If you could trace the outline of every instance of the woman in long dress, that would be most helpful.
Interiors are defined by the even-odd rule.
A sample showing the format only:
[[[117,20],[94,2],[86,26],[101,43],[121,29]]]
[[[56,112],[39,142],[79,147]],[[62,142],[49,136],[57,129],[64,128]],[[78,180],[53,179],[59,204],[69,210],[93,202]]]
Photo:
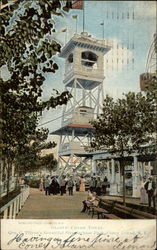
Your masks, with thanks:
[[[140,192],[141,196],[140,197],[140,203],[143,204],[148,204],[148,196],[146,190],[144,186],[146,182],[146,180],[147,179],[143,178],[143,181],[141,185]]]
[[[80,186],[79,191],[81,192],[85,192],[85,180],[82,175],[80,181]]]
[[[42,191],[44,191],[44,187],[43,178],[41,178],[39,186],[39,190]]]

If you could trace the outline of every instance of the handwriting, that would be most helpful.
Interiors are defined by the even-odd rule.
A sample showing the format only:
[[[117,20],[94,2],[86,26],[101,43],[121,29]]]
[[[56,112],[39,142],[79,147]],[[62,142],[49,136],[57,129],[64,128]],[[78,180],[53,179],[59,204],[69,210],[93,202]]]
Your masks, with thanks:
[[[144,236],[138,234],[133,236],[120,238],[119,236],[113,236],[109,234],[98,233],[97,235],[91,236],[85,236],[78,232],[73,232],[72,234],[67,237],[63,238],[57,237],[44,237],[40,235],[32,237],[33,236],[27,237],[26,237],[24,233],[18,233],[12,238],[8,241],[7,245],[11,245],[17,243],[18,250],[19,249],[65,249],[63,248],[70,249],[77,249],[88,248],[88,249],[96,247],[101,245],[102,247],[102,243],[109,246],[112,244],[112,249],[128,249],[132,250],[139,249],[146,249],[144,250],[152,249],[153,246],[143,245]],[[157,244],[153,241],[153,245]]]

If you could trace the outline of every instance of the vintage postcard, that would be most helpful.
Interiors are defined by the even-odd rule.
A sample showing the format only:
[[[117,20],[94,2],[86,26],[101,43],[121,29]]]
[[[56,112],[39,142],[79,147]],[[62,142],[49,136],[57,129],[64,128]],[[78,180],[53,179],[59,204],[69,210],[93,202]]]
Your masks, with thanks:
[[[36,249],[91,249],[95,250],[106,249],[137,249],[153,250],[157,249],[156,236],[157,178],[156,142],[157,134],[156,128],[157,54],[156,13],[156,1],[144,1],[54,0],[0,0],[1,34],[0,46],[1,50],[0,79],[0,141],[1,149],[0,190],[1,250]]]

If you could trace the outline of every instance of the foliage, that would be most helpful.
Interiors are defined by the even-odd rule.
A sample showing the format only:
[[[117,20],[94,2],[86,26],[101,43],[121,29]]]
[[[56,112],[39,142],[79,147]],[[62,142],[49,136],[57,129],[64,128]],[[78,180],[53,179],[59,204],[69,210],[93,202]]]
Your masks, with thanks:
[[[2,70],[6,67],[9,71],[10,77],[7,79],[0,78],[0,98],[2,103],[1,116],[3,121],[2,126],[3,133],[1,137],[1,145],[3,148],[3,157],[7,158],[9,163],[13,161],[18,155],[18,162],[23,158],[22,161],[27,160],[26,154],[31,154],[31,159],[35,162],[36,153],[33,157],[33,150],[35,140],[31,146],[34,134],[38,133],[41,134],[45,133],[45,140],[46,138],[47,132],[37,130],[38,118],[44,109],[54,108],[59,105],[66,104],[71,95],[66,91],[61,94],[56,90],[49,100],[45,101],[41,101],[42,93],[42,88],[45,78],[45,72],[55,73],[59,66],[53,61],[53,56],[60,52],[61,45],[53,39],[52,32],[55,32],[55,23],[54,16],[63,16],[61,1],[57,0],[50,1],[46,0],[26,0],[19,0],[8,7],[1,9],[1,30],[0,45],[1,55],[0,66]],[[63,7],[65,12],[69,10],[71,2],[67,0]],[[28,167],[31,167],[31,162],[28,161]],[[52,142],[50,146],[54,146]],[[38,160],[36,164],[38,165]]]
[[[32,188],[39,188],[40,183],[40,179],[35,179],[33,180],[29,180],[27,184]]]
[[[31,143],[18,146],[18,153],[19,153],[16,157],[15,161],[14,162],[16,166],[17,172],[19,172],[20,175],[22,175],[27,172],[32,172],[36,171],[41,167],[42,163],[42,159],[40,155],[41,154],[41,150],[46,149],[48,149],[56,146],[56,143],[48,142],[46,144],[45,139],[47,138],[48,134],[48,129],[41,129],[37,131],[35,131],[35,132],[31,139],[32,139]]]
[[[96,132],[91,146],[96,149],[106,149],[123,156],[124,151],[130,153],[134,150],[138,150],[145,147],[143,146],[153,144],[155,140],[154,135],[156,131],[155,121],[156,119],[156,115],[155,108],[156,110],[155,100],[150,92],[144,93],[145,94],[140,93],[134,94],[136,93],[129,93],[124,95],[124,97],[115,101],[111,97],[107,96],[105,100],[103,106],[103,113],[98,117],[97,121],[93,121],[92,123],[96,129]]]
[[[57,166],[57,160],[55,159],[53,154],[48,154],[44,156],[41,158],[41,164],[43,168],[47,168],[49,170],[55,170]]]

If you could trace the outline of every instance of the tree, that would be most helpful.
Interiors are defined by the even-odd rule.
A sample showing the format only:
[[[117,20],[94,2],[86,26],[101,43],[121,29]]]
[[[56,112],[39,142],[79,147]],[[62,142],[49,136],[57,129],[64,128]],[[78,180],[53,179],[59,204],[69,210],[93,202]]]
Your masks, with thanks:
[[[124,97],[115,101],[111,97],[107,96],[103,104],[103,114],[99,115],[97,120],[92,122],[96,130],[93,140],[91,144],[92,148],[97,149],[103,149],[107,150],[112,153],[117,154],[121,159],[120,164],[123,171],[123,201],[125,205],[125,187],[124,154],[125,152],[129,154],[134,151],[137,151],[141,153],[146,153],[146,145],[155,145],[155,138],[154,133],[156,132],[155,119],[156,121],[155,104],[155,100],[152,96],[152,93],[148,92],[143,94],[141,93],[136,94],[131,92],[124,95]]]
[[[50,172],[50,174],[52,170],[56,170],[57,164],[57,160],[55,159],[53,154],[48,154],[42,157],[41,158],[41,167],[44,168],[48,169]]]
[[[56,143],[54,142],[45,142],[46,137],[47,139],[48,133],[48,129],[41,129],[37,131],[36,131],[32,138],[32,140],[30,144],[24,145],[18,149],[19,155],[16,157],[15,162],[14,162],[17,168],[17,174],[19,174],[21,176],[28,172],[37,171],[42,167],[43,167],[43,157],[41,157],[41,151],[43,150],[52,148],[56,146]],[[54,161],[54,157],[53,154],[51,154],[51,159],[52,157]]]
[[[59,52],[62,46],[52,38],[50,38],[53,32],[55,32],[55,23],[54,16],[63,16],[63,10],[68,11],[71,6],[71,1],[66,1],[64,6],[61,5],[61,1],[57,0],[50,1],[46,0],[26,0],[17,0],[15,3],[1,10],[1,31],[0,44],[1,56],[0,65],[2,72],[5,66],[11,75],[8,79],[0,78],[0,99],[2,103],[1,113],[0,116],[2,120],[2,129],[3,133],[1,137],[1,141],[3,161],[4,166],[8,168],[8,174],[9,174],[12,164],[16,157],[22,157],[21,152],[21,148],[27,148],[32,140],[32,136],[36,133],[39,115],[41,114],[44,109],[54,108],[58,105],[66,104],[71,96],[67,91],[60,93],[56,90],[49,100],[45,101],[42,101],[42,88],[45,78],[44,72],[55,73],[59,66],[53,61],[53,56]]]

